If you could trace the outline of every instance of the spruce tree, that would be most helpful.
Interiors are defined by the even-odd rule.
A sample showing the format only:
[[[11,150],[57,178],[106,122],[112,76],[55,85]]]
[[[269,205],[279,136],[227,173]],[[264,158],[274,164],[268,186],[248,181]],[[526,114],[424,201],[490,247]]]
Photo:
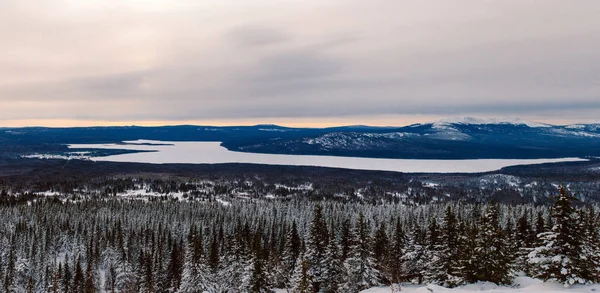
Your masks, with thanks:
[[[429,268],[434,271],[434,280],[439,284],[447,286],[454,287],[463,283],[464,279],[461,273],[460,254],[459,256],[458,232],[457,219],[451,207],[447,206],[444,217],[441,233],[440,242],[436,249],[436,255],[437,261]]]
[[[397,218],[395,227],[394,232],[392,236],[391,242],[391,246],[389,250],[389,257],[387,261],[388,275],[388,279],[390,283],[396,283],[396,284],[401,282],[404,274],[403,269],[402,259],[405,251],[405,247],[406,237],[404,233],[402,224],[400,218]]]
[[[534,233],[530,224],[528,220],[528,213],[524,212],[519,218],[516,225],[515,238],[516,255],[514,268],[519,271],[529,272],[529,267],[527,263],[527,255],[532,251],[535,240]]]
[[[211,271],[203,255],[203,245],[202,236],[195,227],[192,227],[189,232],[187,245],[181,277],[181,284],[177,292],[185,293],[208,292],[212,292],[216,291],[216,284]]]
[[[176,291],[180,288],[182,277],[184,253],[182,250],[183,245],[175,241],[172,245],[169,262],[167,269],[167,282],[172,290]]]
[[[480,232],[477,239],[477,246],[475,250],[477,257],[477,268],[478,272],[476,276],[479,281],[486,281],[498,284],[508,284],[512,283],[512,279],[510,265],[510,260],[511,256],[507,254],[507,240],[499,224],[499,214],[497,204],[490,204],[487,208],[479,224],[480,228]]]
[[[414,225],[407,244],[406,251],[402,258],[403,268],[407,278],[412,279],[417,279],[418,284],[422,284],[427,265],[426,258],[426,246],[423,233],[418,225]]]
[[[379,284],[379,273],[375,267],[375,262],[371,248],[371,241],[370,232],[363,214],[361,212],[352,235],[352,244],[350,252],[350,257],[346,260],[344,264],[347,273],[345,282],[342,286],[343,292],[356,293]]]
[[[312,286],[312,282],[311,277],[309,273],[309,264],[307,259],[306,259],[303,254],[298,257],[295,267],[291,282],[292,284],[292,293],[312,293],[313,291]]]
[[[312,282],[313,291],[318,292],[321,290],[324,273],[323,262],[324,256],[328,243],[329,234],[326,222],[323,215],[322,206],[320,205],[316,205],[314,211],[312,220],[310,225],[308,237],[306,243],[306,259],[309,264],[309,272]]]
[[[281,262],[280,269],[280,275],[281,281],[287,288],[289,284],[296,265],[297,260],[300,253],[301,245],[301,240],[297,230],[296,222],[293,222],[291,228],[287,233],[285,237],[284,246]]]
[[[324,272],[323,279],[323,284],[324,284],[322,289],[324,293],[335,293],[340,292],[340,285],[346,276],[346,270],[343,264],[339,250],[339,246],[337,242],[331,237],[323,261]]]
[[[585,262],[582,258],[582,251],[581,251],[584,234],[578,223],[578,218],[573,203],[576,199],[570,195],[564,186],[560,188],[559,195],[555,197],[555,202],[552,208],[552,216],[554,219],[554,224],[551,230],[540,234],[541,245],[537,247],[529,254],[529,263],[533,268],[533,276],[545,280],[555,280],[561,283],[568,285],[587,282],[584,266]]]
[[[14,285],[15,279],[15,261],[14,250],[11,246],[10,250],[4,280],[4,288],[6,292],[8,292],[12,291]]]
[[[244,275],[242,279],[242,292],[255,293],[263,293],[272,292],[271,287],[268,281],[269,280],[268,275],[265,269],[265,262],[262,256],[263,251],[262,250],[261,237],[260,232],[256,232],[253,238],[253,256],[247,266]]]
[[[375,233],[373,241],[373,254],[375,261],[375,265],[376,269],[380,272],[380,282],[385,284],[389,283],[389,251],[390,242],[386,232],[386,227],[384,223],[380,223],[379,227]]]
[[[77,262],[75,268],[75,270],[72,287],[74,292],[84,292],[84,281],[85,283],[84,274],[81,265],[81,257],[78,257]]]
[[[62,287],[65,293],[66,292],[71,292],[72,288],[71,286],[72,282],[72,278],[71,271],[69,265],[68,258],[67,256],[64,267],[64,271],[62,281]]]
[[[584,243],[584,247],[583,251],[586,257],[585,262],[585,268],[586,278],[592,282],[599,283],[600,281],[600,233],[599,229],[600,225],[600,217],[591,206],[587,208],[586,220],[583,224],[584,236],[585,236]]]

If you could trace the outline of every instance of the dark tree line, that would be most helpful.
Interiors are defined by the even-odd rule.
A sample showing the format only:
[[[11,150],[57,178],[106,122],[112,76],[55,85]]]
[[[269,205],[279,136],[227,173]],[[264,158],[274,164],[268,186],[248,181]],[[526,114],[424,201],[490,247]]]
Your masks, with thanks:
[[[195,202],[128,200],[110,197],[72,202],[53,197],[0,205],[0,292],[270,292],[274,288],[287,288],[292,292],[358,292],[373,286],[410,282],[429,282],[451,287],[479,281],[510,284],[515,275],[521,272],[533,277],[570,284],[600,281],[599,210],[595,206],[575,207],[573,198],[564,187],[556,197],[554,206],[449,203],[420,205],[350,203],[298,200],[237,200],[228,205],[215,202]]]

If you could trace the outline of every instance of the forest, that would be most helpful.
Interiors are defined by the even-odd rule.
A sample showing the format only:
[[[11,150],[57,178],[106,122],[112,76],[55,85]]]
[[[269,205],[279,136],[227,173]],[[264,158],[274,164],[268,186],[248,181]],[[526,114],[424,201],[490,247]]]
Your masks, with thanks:
[[[449,202],[409,205],[391,202],[358,202],[314,201],[299,198],[290,200],[236,199],[229,202],[200,200],[188,201],[166,198],[153,200],[110,197],[73,200],[52,196],[19,201],[3,201],[0,208],[0,292],[271,292],[275,288],[286,288],[290,292],[357,292],[374,286],[404,283],[432,283],[450,287],[481,281],[510,285],[515,276],[523,274],[544,280],[553,280],[566,284],[599,282],[600,272],[600,210],[598,206],[575,204],[576,200],[565,187],[557,191],[552,205]]]

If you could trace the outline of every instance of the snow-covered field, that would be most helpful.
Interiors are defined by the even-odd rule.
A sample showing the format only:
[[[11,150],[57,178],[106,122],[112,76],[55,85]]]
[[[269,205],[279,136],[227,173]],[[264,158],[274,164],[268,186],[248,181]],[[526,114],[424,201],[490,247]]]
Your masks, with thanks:
[[[329,156],[288,155],[233,152],[221,146],[219,142],[170,142],[138,140],[129,145],[105,144],[69,145],[71,149],[93,148],[100,149],[156,150],[158,152],[151,152],[124,154],[105,157],[94,157],[90,159],[102,161],[149,163],[159,164],[164,163],[206,163],[210,164],[223,163],[245,163],[279,165],[312,166],[367,170],[394,171],[398,172],[451,173],[457,172],[464,173],[484,172],[497,170],[507,166],[583,160],[576,158],[548,159],[492,159],[470,160],[428,160],[406,159],[385,159]],[[144,143],[156,145],[140,145]]]
[[[519,277],[515,279],[515,283],[513,287],[503,286],[499,286],[492,283],[481,283],[471,284],[451,289],[433,285],[424,285],[402,284],[401,291],[392,292],[391,287],[377,287],[361,291],[361,293],[399,293],[403,292],[422,293],[470,293],[475,292],[498,293],[547,293],[570,292],[574,293],[593,292],[600,292],[600,284],[592,285],[577,285],[567,288],[561,284],[553,282],[543,282],[539,280],[526,277]],[[275,293],[287,293],[286,289],[277,289]]]

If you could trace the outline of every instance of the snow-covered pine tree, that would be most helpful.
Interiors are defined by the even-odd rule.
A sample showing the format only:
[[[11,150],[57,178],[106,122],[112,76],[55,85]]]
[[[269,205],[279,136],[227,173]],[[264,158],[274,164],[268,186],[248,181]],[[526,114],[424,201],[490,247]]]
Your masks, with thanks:
[[[342,262],[343,261],[348,258],[350,250],[351,242],[351,229],[352,231],[351,223],[349,218],[345,218],[342,222],[340,228],[340,234],[339,236],[340,250]]]
[[[290,229],[286,234],[284,243],[284,247],[279,272],[280,273],[278,277],[282,279],[281,281],[286,287],[290,287],[290,282],[292,275],[294,271],[297,260],[300,253],[301,245],[301,240],[297,230],[297,226],[294,220]]]
[[[433,283],[438,283],[437,279],[440,274],[442,274],[440,264],[442,262],[441,257],[441,245],[440,230],[439,226],[435,217],[431,216],[428,221],[425,250],[426,268],[423,272],[424,279],[428,282]]]
[[[566,188],[562,186],[552,208],[552,216],[554,219],[554,224],[551,230],[540,234],[541,244],[530,253],[528,262],[532,267],[533,276],[545,280],[555,280],[566,285],[571,285],[579,283],[585,283],[589,281],[585,276],[584,267],[585,263],[581,250],[584,236],[577,221],[579,221],[572,203],[576,199],[570,195]]]
[[[226,292],[233,293],[240,292],[239,288],[242,282],[247,265],[250,260],[247,252],[240,243],[241,237],[230,236],[225,238],[226,246],[225,254],[219,266],[218,278],[220,287],[220,292]],[[240,230],[236,228],[236,233],[240,233]]]
[[[426,261],[425,256],[426,252],[424,234],[420,229],[419,225],[414,225],[409,237],[408,242],[406,246],[405,253],[402,258],[403,270],[407,279],[416,280],[419,285],[423,282],[423,276],[425,272],[426,265]]]
[[[389,257],[387,261],[387,266],[389,270],[388,277],[389,280],[392,284],[401,282],[403,278],[402,258],[404,254],[406,238],[400,218],[398,217],[396,221],[391,241],[391,246],[389,250]]]
[[[585,279],[596,283],[600,282],[600,233],[599,229],[600,225],[599,221],[600,219],[593,207],[589,206],[586,211],[581,211],[581,217],[580,228],[584,235],[581,252],[585,258],[583,259],[584,267],[583,266]]]
[[[382,222],[377,229],[373,238],[373,254],[375,261],[375,267],[380,273],[380,283],[387,284],[389,283],[389,279],[390,271],[388,267],[389,263],[389,250],[390,242],[386,232],[386,225]]]
[[[323,261],[323,283],[322,292],[327,293],[335,293],[340,292],[339,289],[341,283],[346,277],[346,270],[341,259],[339,251],[339,245],[332,236],[329,241],[329,243]]]
[[[239,292],[246,293],[268,293],[272,292],[270,285],[268,283],[268,278],[265,269],[264,261],[259,254],[255,253],[248,263],[245,270],[243,277],[242,276],[241,291]]]
[[[204,248],[202,236],[196,229],[194,226],[189,230],[188,240],[183,267],[181,283],[179,290],[176,292],[185,293],[215,292],[217,287],[215,280],[213,278],[212,272],[208,265],[203,253]]]
[[[506,238],[499,224],[499,213],[497,205],[492,202],[487,208],[479,223],[479,232],[477,240],[477,246],[475,250],[477,266],[477,272],[476,276],[479,281],[486,281],[498,284],[508,284],[512,283],[512,277],[510,267],[510,261],[511,257],[507,253]]]
[[[312,293],[312,282],[311,277],[309,273],[309,264],[307,260],[302,253],[298,258],[296,262],[294,272],[291,279],[292,288],[291,293]]]
[[[262,231],[260,228],[253,233],[252,250],[252,256],[250,260],[247,264],[242,278],[242,282],[240,288],[242,293],[267,293],[272,292],[271,285],[269,282],[270,279],[267,272],[264,258],[265,252],[262,245]]]
[[[183,267],[184,266],[185,252],[183,248],[184,246],[182,240],[178,241],[173,241],[171,250],[170,251],[170,257],[169,262],[167,268],[167,282],[172,291],[176,291],[180,288],[181,284]]]
[[[323,215],[322,206],[317,204],[314,209],[313,216],[309,229],[308,237],[306,241],[306,248],[305,257],[309,264],[309,274],[311,278],[314,292],[319,292],[322,286],[324,270],[323,265],[324,254],[326,250],[328,243],[329,234],[326,222]]]
[[[368,288],[378,285],[379,273],[375,267],[375,262],[371,248],[371,241],[370,232],[368,228],[367,223],[362,212],[361,212],[352,235],[352,244],[349,257],[344,263],[347,274],[346,280],[342,286],[342,292],[355,293]]]
[[[75,266],[75,271],[73,281],[73,288],[74,292],[84,292],[84,276],[81,264],[81,259],[80,255],[77,259],[77,262]]]
[[[5,275],[4,278],[4,282],[3,286],[5,292],[9,292],[14,289],[15,281],[15,261],[14,248],[11,246],[10,248]]]
[[[434,270],[437,274],[435,278],[436,283],[451,287],[454,287],[463,284],[465,280],[461,273],[461,268],[459,252],[458,233],[457,219],[455,214],[452,210],[451,206],[447,206],[444,217],[441,232],[440,242],[436,251],[438,263],[434,263],[430,269]]]
[[[515,239],[516,255],[514,267],[515,271],[522,271],[529,274],[529,267],[527,263],[528,255],[533,248],[535,240],[535,236],[532,228],[528,219],[529,211],[524,211],[517,221],[515,233]]]
[[[477,256],[474,252],[477,246],[477,241],[478,229],[476,225],[469,225],[464,219],[459,221],[458,228],[459,234],[458,259],[458,263],[460,270],[460,276],[468,283],[476,282],[477,280],[476,276],[477,272]]]

